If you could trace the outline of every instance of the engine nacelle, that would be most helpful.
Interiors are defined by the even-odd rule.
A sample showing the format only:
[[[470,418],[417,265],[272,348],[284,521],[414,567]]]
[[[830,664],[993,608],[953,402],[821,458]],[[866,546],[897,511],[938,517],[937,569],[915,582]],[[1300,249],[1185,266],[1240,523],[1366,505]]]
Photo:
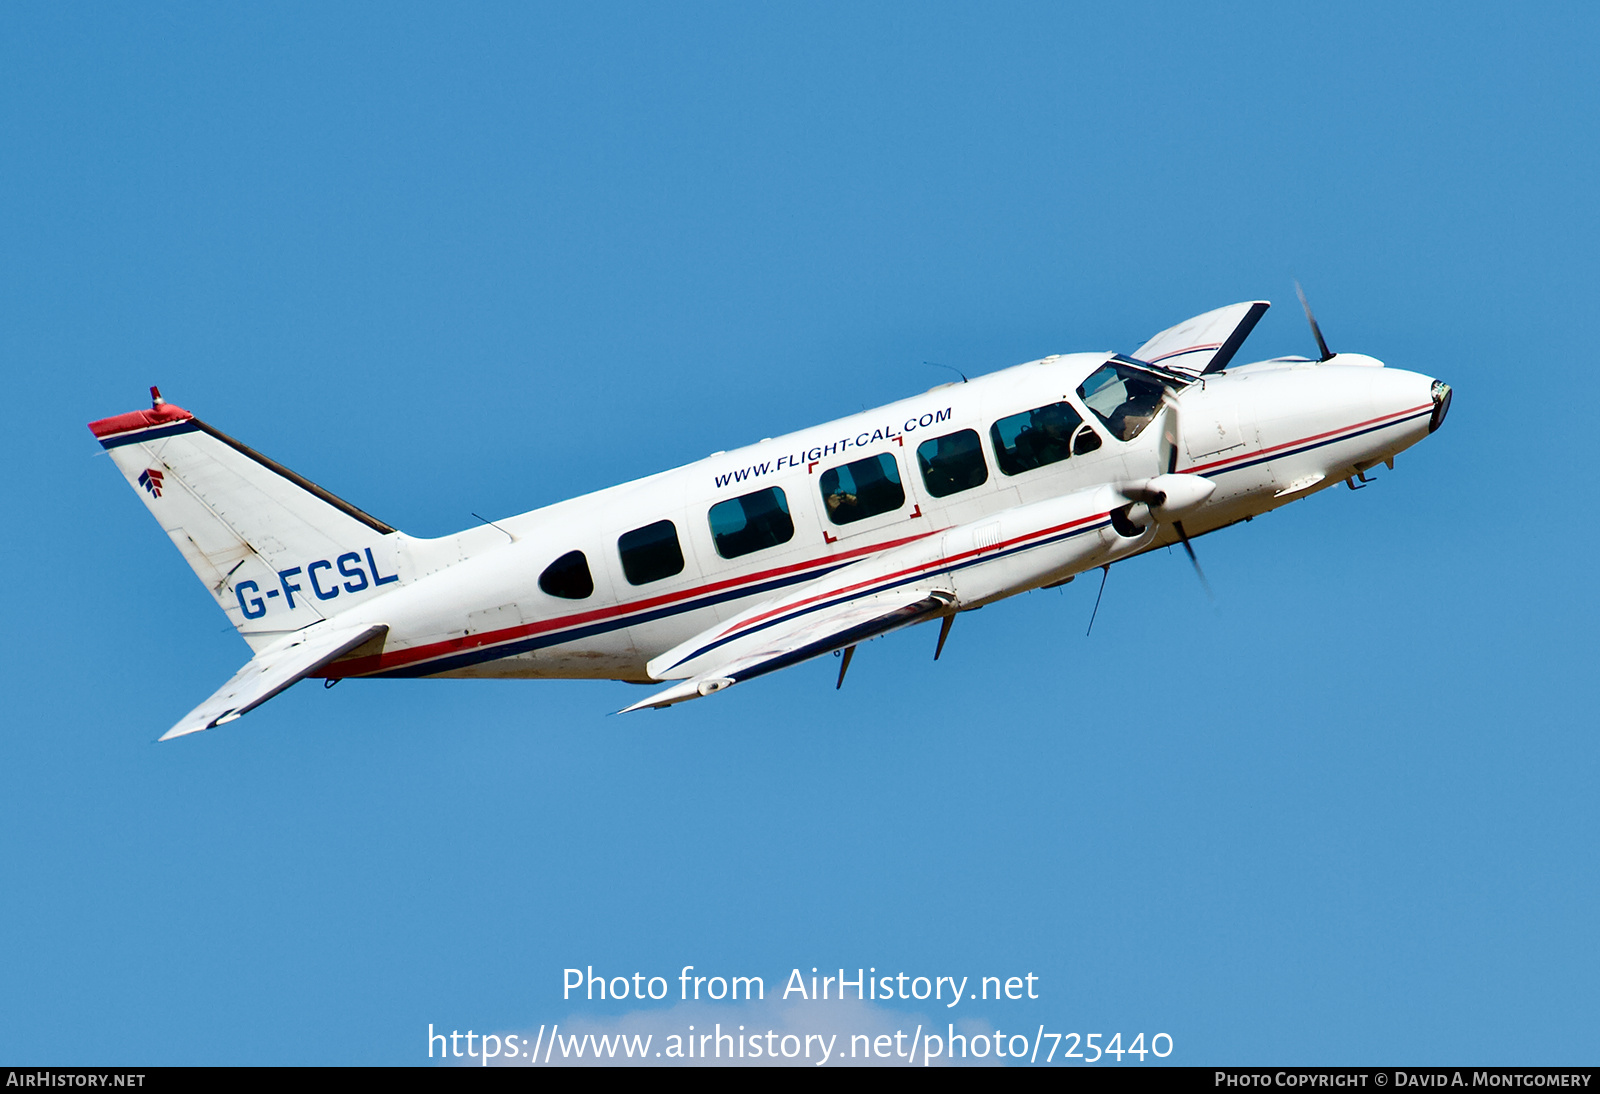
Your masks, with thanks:
[[[1139,551],[1154,538],[1156,524],[1131,525],[1114,519],[1112,511],[1120,508],[1121,494],[1111,487],[1100,487],[1023,506],[977,522],[945,531],[937,550],[950,568],[944,572],[961,608],[968,608],[1053,582]]]

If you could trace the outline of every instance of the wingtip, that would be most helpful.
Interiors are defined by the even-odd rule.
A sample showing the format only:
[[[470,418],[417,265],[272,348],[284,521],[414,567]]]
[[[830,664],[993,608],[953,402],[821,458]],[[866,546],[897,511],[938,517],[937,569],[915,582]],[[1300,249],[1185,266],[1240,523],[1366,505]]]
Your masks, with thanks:
[[[670,706],[675,702],[682,701],[696,696],[684,696],[680,698],[666,699],[661,698],[668,692],[660,692],[648,698],[612,713],[622,715],[648,709],[664,709]]]
[[[660,709],[682,702],[712,694],[737,682],[732,678],[719,676],[681,680],[615,713],[624,714],[648,708]]]

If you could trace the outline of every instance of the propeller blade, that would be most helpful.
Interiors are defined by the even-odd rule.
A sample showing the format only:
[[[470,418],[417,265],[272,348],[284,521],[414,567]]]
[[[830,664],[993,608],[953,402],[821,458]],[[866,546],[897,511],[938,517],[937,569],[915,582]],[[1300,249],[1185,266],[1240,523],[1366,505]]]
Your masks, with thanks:
[[[1162,428],[1162,442],[1167,448],[1165,463],[1165,472],[1170,474],[1176,471],[1178,456],[1178,445],[1180,436],[1178,414],[1176,407],[1169,402],[1166,408],[1166,413]]]
[[[1295,280],[1296,291],[1318,346],[1321,353],[1320,361],[1325,362],[1331,359],[1335,354],[1329,347],[1312,312],[1307,299],[1299,282]]]
[[[1215,602],[1215,597],[1199,563],[1196,554],[1181,522],[1174,522],[1173,526],[1177,533],[1182,544],[1209,599]]]

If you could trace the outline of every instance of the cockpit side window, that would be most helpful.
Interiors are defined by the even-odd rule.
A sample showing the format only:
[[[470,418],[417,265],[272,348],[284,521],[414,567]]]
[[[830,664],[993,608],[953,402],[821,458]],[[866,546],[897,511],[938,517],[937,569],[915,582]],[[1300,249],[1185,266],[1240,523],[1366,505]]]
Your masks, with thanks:
[[[941,498],[982,485],[988,480],[988,472],[977,431],[967,429],[924,442],[917,447],[917,457],[924,484],[932,496]]]
[[[584,552],[573,550],[559,557],[544,570],[538,581],[539,587],[551,596],[574,600],[585,599],[593,593],[594,585]]]
[[[1088,451],[1098,446],[1098,437],[1091,447],[1083,447],[1082,433],[1094,434],[1071,403],[1059,402],[1006,417],[994,423],[990,431],[998,464],[1006,475],[1015,475],[1067,459],[1075,451]]]
[[[1095,371],[1076,392],[1116,439],[1127,441],[1134,439],[1155,417],[1164,393],[1163,383],[1152,374],[1117,362],[1110,362]]]
[[[719,503],[711,507],[708,518],[716,549],[723,558],[730,559],[787,542],[793,537],[794,528],[783,489],[771,487]]]
[[[675,526],[670,520],[663,520],[623,534],[618,541],[618,549],[624,572],[629,583],[636,586],[664,579],[682,572],[684,568],[684,559]]]
[[[836,525],[843,525],[901,508],[906,500],[896,461],[891,454],[883,453],[825,471],[820,478],[819,485],[829,520]]]

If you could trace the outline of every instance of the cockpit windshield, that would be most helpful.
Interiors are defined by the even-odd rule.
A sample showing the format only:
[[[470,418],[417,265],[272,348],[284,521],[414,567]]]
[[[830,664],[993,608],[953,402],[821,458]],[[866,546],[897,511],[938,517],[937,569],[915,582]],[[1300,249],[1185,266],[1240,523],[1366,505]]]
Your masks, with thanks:
[[[1153,420],[1164,394],[1163,382],[1152,373],[1113,360],[1100,367],[1077,390],[1077,394],[1118,440],[1127,441],[1134,439]]]

